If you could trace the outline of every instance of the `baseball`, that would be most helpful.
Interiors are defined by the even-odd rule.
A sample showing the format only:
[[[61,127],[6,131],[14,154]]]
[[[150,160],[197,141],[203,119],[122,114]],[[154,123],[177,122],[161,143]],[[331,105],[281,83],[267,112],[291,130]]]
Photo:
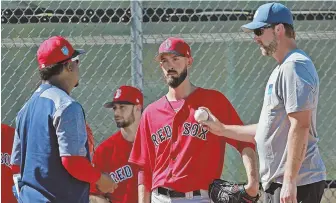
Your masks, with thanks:
[[[194,117],[197,122],[204,121],[208,120],[209,118],[209,114],[206,110],[202,109],[197,109],[194,114]]]

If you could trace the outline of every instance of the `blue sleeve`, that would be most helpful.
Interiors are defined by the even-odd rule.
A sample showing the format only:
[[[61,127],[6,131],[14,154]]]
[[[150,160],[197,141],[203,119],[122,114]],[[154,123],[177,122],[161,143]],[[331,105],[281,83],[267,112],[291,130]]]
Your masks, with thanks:
[[[62,107],[55,112],[54,119],[54,126],[56,130],[57,139],[58,139],[59,148],[60,156],[87,156],[87,151],[85,145],[87,141],[87,135],[86,131],[84,113],[82,108],[80,104],[76,102],[72,102],[71,104],[65,107]]]
[[[286,112],[289,113],[301,111],[310,110],[316,108],[318,100],[318,83],[319,83],[317,74],[314,70],[313,64],[303,64],[291,62],[287,62],[289,63],[284,64],[282,80],[281,81],[281,94],[283,98],[285,106]]]
[[[11,162],[10,160],[11,165],[19,165],[20,167],[21,163],[21,143],[19,135],[17,130],[16,128],[15,132],[13,144],[11,156]]]

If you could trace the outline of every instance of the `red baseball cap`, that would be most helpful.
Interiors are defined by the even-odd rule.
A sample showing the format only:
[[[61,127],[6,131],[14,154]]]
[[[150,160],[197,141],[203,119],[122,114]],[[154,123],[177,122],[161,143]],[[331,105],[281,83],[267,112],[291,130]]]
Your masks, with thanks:
[[[170,37],[164,41],[160,46],[159,49],[158,54],[155,58],[156,61],[161,61],[161,58],[162,54],[169,53],[174,54],[178,56],[189,57],[187,58],[191,57],[191,50],[189,45],[182,39],[180,38]]]
[[[37,52],[37,59],[39,67],[39,69],[43,69],[44,68],[55,64],[62,63],[66,62],[86,52],[83,50],[75,50],[72,46],[66,39],[61,36],[54,36],[42,42]]]
[[[114,95],[113,100],[112,102],[108,102],[104,104],[104,107],[107,108],[112,108],[115,103],[124,104],[129,104],[136,105],[140,104],[143,108],[143,96],[142,92],[138,89],[134,87],[130,86],[122,86],[117,89]]]

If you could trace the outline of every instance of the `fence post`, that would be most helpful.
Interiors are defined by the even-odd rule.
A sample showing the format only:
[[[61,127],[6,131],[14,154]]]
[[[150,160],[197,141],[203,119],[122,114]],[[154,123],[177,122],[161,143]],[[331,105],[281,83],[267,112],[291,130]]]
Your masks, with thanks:
[[[132,66],[131,64],[132,70],[132,85],[138,88],[143,91],[143,73],[142,66],[143,62],[142,51],[143,43],[142,22],[142,10],[141,1],[137,0],[133,0],[132,2],[131,0],[131,12],[132,16],[131,21],[131,48]]]

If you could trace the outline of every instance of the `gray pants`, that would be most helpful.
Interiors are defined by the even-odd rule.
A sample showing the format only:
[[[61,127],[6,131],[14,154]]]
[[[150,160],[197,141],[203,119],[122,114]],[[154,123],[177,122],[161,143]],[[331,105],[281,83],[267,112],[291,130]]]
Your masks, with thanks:
[[[186,198],[172,198],[165,195],[159,194],[158,194],[157,190],[153,190],[151,194],[151,203],[211,203],[211,202],[208,196],[208,191],[204,190],[201,190],[201,196],[192,196],[192,194],[193,193],[189,193],[191,196],[192,197]]]

